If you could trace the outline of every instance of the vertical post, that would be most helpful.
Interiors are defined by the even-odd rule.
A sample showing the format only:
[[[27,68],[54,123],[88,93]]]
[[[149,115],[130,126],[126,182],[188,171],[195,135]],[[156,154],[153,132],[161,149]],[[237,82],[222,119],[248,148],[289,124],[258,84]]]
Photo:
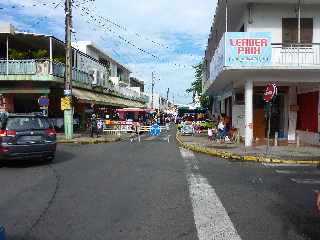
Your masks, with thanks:
[[[49,50],[50,66],[50,74],[53,74],[53,51],[52,42],[52,38],[50,35],[49,42]]]
[[[72,17],[72,0],[65,0],[65,22],[66,26],[65,33],[65,41],[66,47],[65,45],[66,54],[65,75],[65,90],[70,91],[72,91],[72,74],[71,43],[71,39]],[[64,121],[65,135],[67,140],[69,140],[73,138],[73,124],[72,93],[67,97],[69,97],[70,104],[70,108],[64,110]]]
[[[272,104],[270,101],[268,104],[268,123],[267,138],[267,143],[266,154],[270,153],[269,152],[270,146],[270,139],[271,123],[271,112]]]
[[[155,83],[154,78],[154,72],[152,72],[152,94],[151,109],[155,108],[154,107],[154,87]]]
[[[301,0],[299,0],[298,5],[298,44],[302,43],[301,42]]]
[[[168,88],[167,91],[166,104],[166,108],[170,107],[169,106],[169,96],[170,88]]]
[[[253,140],[253,81],[251,80],[247,80],[245,83],[245,146],[248,147],[252,146]]]
[[[278,132],[275,132],[275,135],[274,146],[278,146],[278,139],[279,135]]]
[[[8,76],[9,72],[9,34],[7,34],[6,39],[6,56],[7,60],[6,69],[6,73]]]
[[[228,0],[226,0],[225,14],[226,16],[225,22],[226,26],[224,27],[226,27],[225,32],[228,32]]]

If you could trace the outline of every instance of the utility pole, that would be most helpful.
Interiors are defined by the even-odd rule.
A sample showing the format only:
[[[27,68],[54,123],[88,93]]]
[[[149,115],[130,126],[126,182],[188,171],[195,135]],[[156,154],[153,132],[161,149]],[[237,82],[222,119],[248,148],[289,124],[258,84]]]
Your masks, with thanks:
[[[167,109],[169,106],[169,96],[170,88],[168,88],[167,91],[167,95],[166,99],[167,105]]]
[[[154,107],[154,93],[155,79],[154,72],[152,72],[152,94],[151,109],[155,108]]]
[[[66,139],[69,140],[73,138],[73,120],[72,87],[72,67],[71,42],[72,20],[72,0],[65,0],[65,50],[66,54],[65,69],[65,81],[64,94],[67,99],[68,99],[69,105],[64,111],[64,127]]]

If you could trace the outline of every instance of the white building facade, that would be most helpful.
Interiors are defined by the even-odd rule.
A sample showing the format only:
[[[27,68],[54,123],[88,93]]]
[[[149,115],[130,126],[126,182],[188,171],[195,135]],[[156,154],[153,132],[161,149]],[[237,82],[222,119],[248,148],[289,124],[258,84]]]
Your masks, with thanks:
[[[271,137],[277,132],[280,138],[284,138],[290,141],[296,141],[298,135],[301,140],[311,144],[319,144],[320,120],[320,106],[319,102],[320,82],[320,2],[316,0],[306,0],[302,1],[292,0],[220,0],[218,5],[214,22],[211,31],[205,56],[205,64],[203,84],[203,89],[206,94],[214,97],[213,113],[228,115],[232,120],[232,127],[239,129],[240,133],[245,140],[245,146],[251,146],[254,142],[266,137],[267,130],[266,109],[263,99],[264,89],[268,83],[275,83],[278,87],[278,94],[273,103],[271,122]]]

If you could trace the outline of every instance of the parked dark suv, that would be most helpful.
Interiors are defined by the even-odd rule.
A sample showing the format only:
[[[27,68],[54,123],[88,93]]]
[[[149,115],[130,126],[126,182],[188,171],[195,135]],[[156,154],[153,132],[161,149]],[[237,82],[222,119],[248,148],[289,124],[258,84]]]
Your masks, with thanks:
[[[49,160],[53,160],[56,152],[56,132],[48,118],[40,114],[7,114],[1,116],[0,125],[0,161],[12,159],[23,159],[36,158]]]

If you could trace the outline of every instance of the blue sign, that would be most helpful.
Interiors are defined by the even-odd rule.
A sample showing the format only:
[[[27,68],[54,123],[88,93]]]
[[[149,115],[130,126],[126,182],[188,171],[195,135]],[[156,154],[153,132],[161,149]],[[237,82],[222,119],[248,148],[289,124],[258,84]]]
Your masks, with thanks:
[[[272,46],[271,47],[272,39],[271,33],[263,32],[229,32],[225,34],[225,66],[263,66],[271,64]]]
[[[5,240],[6,238],[5,234],[5,230],[3,226],[0,225],[0,240]]]
[[[41,96],[38,100],[38,103],[40,107],[48,107],[49,105],[49,98],[45,96]]]
[[[149,132],[151,136],[159,136],[161,134],[161,130],[159,125],[157,124],[155,124],[150,127],[150,132]]]

